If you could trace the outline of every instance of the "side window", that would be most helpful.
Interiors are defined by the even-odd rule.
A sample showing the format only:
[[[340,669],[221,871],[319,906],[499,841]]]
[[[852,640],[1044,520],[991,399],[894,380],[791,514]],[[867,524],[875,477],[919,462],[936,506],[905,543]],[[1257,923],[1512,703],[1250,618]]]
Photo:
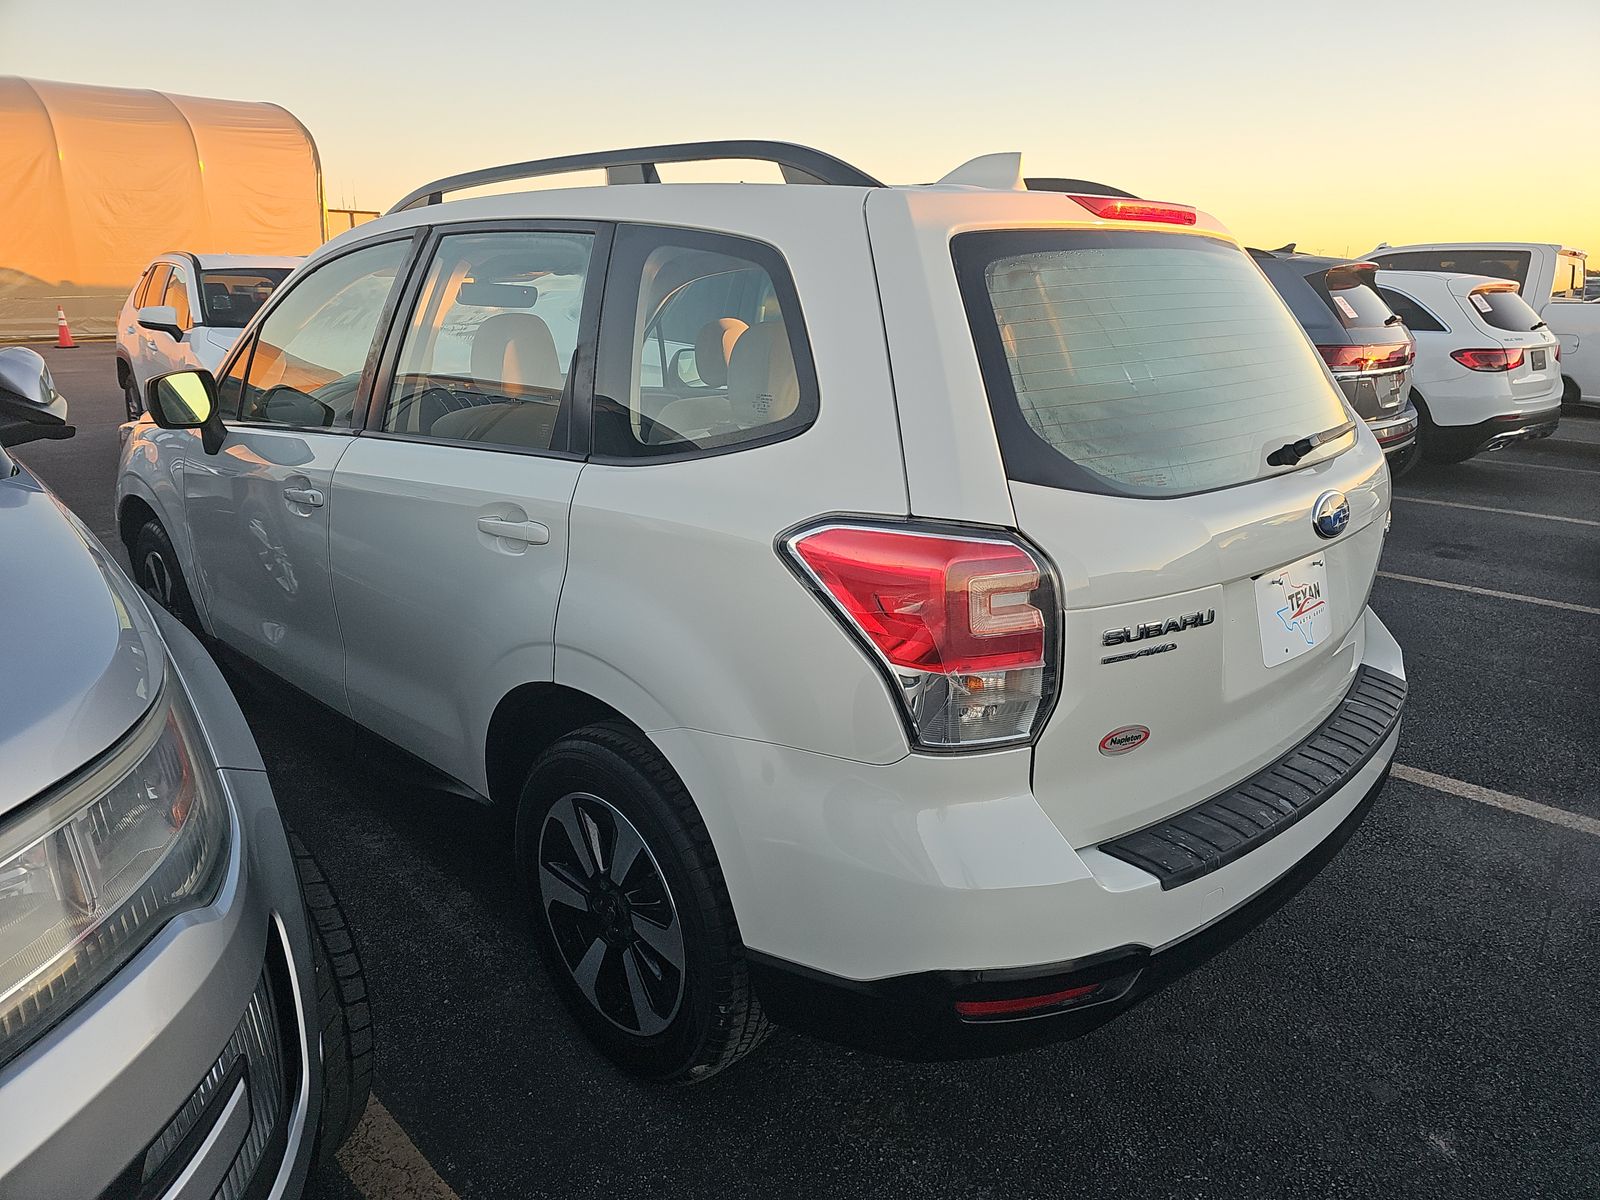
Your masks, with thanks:
[[[187,331],[193,324],[186,270],[181,267],[174,267],[166,284],[161,303],[173,308],[177,315],[176,323],[180,329]]]
[[[158,306],[165,303],[164,294],[171,271],[171,267],[165,263],[157,263],[153,269],[147,284],[144,298],[141,306]]]
[[[406,240],[375,244],[334,258],[301,277],[260,325],[243,390],[240,420],[311,428],[350,428],[362,375],[388,299],[412,244]]]
[[[795,290],[783,258],[770,246],[731,236],[640,226],[619,227],[610,264],[594,408],[594,453],[627,459],[721,450],[799,432],[814,421],[818,406],[817,388]]]
[[[1414,301],[1406,296],[1389,288],[1379,287],[1378,291],[1380,296],[1396,314],[1400,316],[1408,329],[1414,332],[1446,332],[1446,327]]]
[[[154,273],[154,267],[148,267],[141,276],[131,294],[132,298],[132,304],[134,308],[144,307],[147,303],[145,299],[149,284]]]
[[[456,233],[440,239],[403,344],[382,423],[383,431],[533,450],[566,449],[567,413],[572,402],[569,375],[577,342],[593,245],[591,234],[545,231]]]

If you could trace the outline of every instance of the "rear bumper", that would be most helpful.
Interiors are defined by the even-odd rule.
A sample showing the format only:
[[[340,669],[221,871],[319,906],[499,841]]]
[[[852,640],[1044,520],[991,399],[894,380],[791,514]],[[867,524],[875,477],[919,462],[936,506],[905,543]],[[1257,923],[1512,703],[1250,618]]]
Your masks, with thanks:
[[[1420,416],[1414,406],[1407,404],[1403,410],[1395,414],[1369,420],[1368,425],[1393,465],[1394,458],[1407,452],[1416,442]]]
[[[1559,403],[1545,410],[1498,416],[1471,425],[1457,426],[1437,426],[1429,431],[1429,438],[1447,449],[1471,452],[1500,449],[1517,442],[1547,438],[1555,432],[1559,423]]]
[[[1390,738],[1381,769],[1333,830],[1269,886],[1202,928],[1164,947],[1122,946],[1079,960],[1020,969],[929,972],[866,982],[837,978],[752,951],[751,970],[764,1008],[774,1021],[831,1041],[891,1057],[923,1061],[988,1055],[1079,1037],[1112,1020],[1232,945],[1299,893],[1341,849],[1364,820],[1386,783],[1394,738]],[[1094,987],[1086,1003],[1015,1019],[968,1020],[959,1015],[957,1003],[1049,994],[1069,994]]]
[[[1088,1029],[1153,988],[1169,967],[1148,971],[1156,957],[1245,910],[1355,828],[1350,819],[1375,794],[1394,752],[1393,729],[1331,794],[1241,856],[1219,863],[1191,882],[1163,888],[1161,879],[1097,845],[1074,846],[1033,794],[1033,753],[1026,748],[960,756],[908,755],[893,764],[869,765],[750,740],[664,729],[651,734],[698,803],[720,862],[764,1000],[778,1020],[842,1037],[868,1029],[893,1053],[926,1056],[953,1039],[956,1053]],[[1029,985],[1106,971],[1090,1009],[973,1031],[956,1019],[953,1003],[976,983]],[[1354,662],[1402,679],[1400,649],[1370,609],[1350,642]],[[1307,730],[1278,752],[1287,753],[1315,730]]]

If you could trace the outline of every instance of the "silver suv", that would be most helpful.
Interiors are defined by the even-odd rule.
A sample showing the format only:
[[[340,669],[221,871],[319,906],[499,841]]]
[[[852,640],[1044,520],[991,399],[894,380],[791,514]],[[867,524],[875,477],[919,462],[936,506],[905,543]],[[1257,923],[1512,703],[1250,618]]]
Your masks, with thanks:
[[[0,349],[0,620],[5,621],[0,698],[0,1143],[0,1197],[184,1198],[297,1197],[312,1163],[329,1159],[362,1113],[371,1076],[370,1022],[360,968],[336,901],[308,855],[284,830],[256,747],[226,684],[197,640],[164,610],[152,610],[92,535],[4,447],[73,432],[47,367],[33,350]]]

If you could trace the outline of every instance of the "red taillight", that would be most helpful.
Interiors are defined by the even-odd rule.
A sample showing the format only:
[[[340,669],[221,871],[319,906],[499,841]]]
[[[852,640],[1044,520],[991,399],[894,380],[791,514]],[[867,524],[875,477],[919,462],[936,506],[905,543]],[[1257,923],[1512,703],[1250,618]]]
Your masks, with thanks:
[[[1451,357],[1470,370],[1489,372],[1505,372],[1521,366],[1524,359],[1523,349],[1498,348],[1460,349],[1451,352]]]
[[[893,666],[947,674],[970,674],[1044,664],[1044,619],[1029,598],[1040,583],[1039,568],[1030,555],[1015,544],[920,535],[876,529],[833,527],[800,537],[793,548],[844,612]]]
[[[1553,353],[1555,361],[1559,362],[1561,358],[1561,347],[1558,341],[1553,347]]]
[[[794,536],[785,545],[805,574],[886,667],[918,744],[945,749],[1027,739],[1054,683],[1048,660],[1056,615],[1051,585],[1042,564],[1024,546],[1009,540],[953,536],[873,526],[829,525]]]
[[[1319,345],[1317,349],[1334,372],[1360,372],[1393,369],[1407,366],[1412,362],[1414,355],[1414,345],[1410,342],[1368,345]]]
[[[1065,1005],[1084,1000],[1100,990],[1102,984],[1090,984],[1039,995],[996,1000],[970,1001],[955,1001],[954,1008],[958,1015],[967,1018],[983,1019],[1017,1015]]]
[[[1182,225],[1195,225],[1198,213],[1193,207],[1169,203],[1152,202],[1129,198],[1100,195],[1070,194],[1071,199],[1097,216],[1106,219],[1168,223]]]

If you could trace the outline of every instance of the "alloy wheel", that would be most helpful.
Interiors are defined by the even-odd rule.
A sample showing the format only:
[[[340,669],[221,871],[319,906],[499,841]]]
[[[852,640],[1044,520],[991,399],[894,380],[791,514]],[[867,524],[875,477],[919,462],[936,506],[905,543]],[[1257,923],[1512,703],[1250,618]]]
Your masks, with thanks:
[[[141,563],[141,583],[145,590],[155,598],[162,607],[171,610],[173,601],[173,579],[171,571],[160,551],[152,549],[146,553]]]
[[[600,797],[587,793],[571,793],[558,799],[547,812],[539,837],[537,876],[540,905],[564,965],[586,1000],[611,1023],[643,1038],[659,1034],[670,1025],[682,1003],[686,962],[682,928],[667,881],[644,838],[626,816]]]

